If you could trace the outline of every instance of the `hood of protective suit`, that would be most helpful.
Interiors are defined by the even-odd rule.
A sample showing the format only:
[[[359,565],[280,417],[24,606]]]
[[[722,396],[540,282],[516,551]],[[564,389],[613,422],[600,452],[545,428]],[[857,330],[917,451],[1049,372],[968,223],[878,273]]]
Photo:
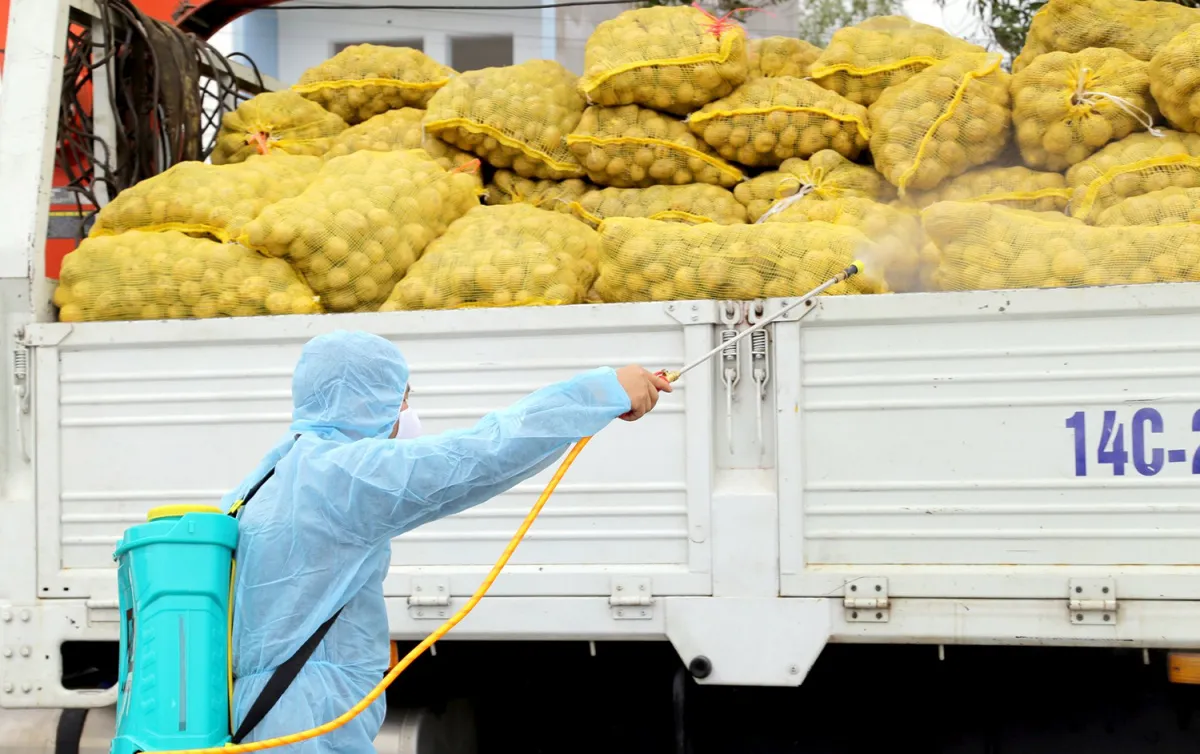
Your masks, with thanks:
[[[314,433],[329,439],[341,435],[350,440],[388,437],[399,415],[409,377],[408,366],[398,347],[390,341],[370,333],[339,330],[313,338],[304,347],[293,376],[292,392],[294,405],[291,429],[294,433]]]

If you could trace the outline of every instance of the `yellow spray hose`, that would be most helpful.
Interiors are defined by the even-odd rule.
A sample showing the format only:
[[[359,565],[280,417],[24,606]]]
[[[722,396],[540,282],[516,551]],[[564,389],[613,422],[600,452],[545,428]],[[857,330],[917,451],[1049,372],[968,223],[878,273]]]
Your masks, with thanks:
[[[259,751],[298,743],[318,737],[342,727],[371,706],[387,689],[417,658],[460,623],[478,604],[487,593],[579,454],[592,438],[584,437],[572,447],[503,551],[475,592],[455,614],[406,654],[366,696],[339,717],[311,729],[262,741],[206,748],[172,751],[168,754],[235,754]],[[738,340],[782,317],[809,299],[862,270],[864,264],[858,260],[832,278],[773,315],[760,321],[737,336]],[[660,371],[658,375],[673,383],[688,371],[703,363],[730,344],[723,343],[704,356],[690,363],[678,371]]]

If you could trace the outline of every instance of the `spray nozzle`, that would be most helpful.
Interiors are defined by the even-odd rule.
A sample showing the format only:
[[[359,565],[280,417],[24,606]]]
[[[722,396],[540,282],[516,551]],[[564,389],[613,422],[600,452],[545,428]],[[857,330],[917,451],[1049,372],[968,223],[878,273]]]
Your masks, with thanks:
[[[855,259],[844,271],[847,278],[857,274],[862,273],[865,269],[864,263],[860,260]]]

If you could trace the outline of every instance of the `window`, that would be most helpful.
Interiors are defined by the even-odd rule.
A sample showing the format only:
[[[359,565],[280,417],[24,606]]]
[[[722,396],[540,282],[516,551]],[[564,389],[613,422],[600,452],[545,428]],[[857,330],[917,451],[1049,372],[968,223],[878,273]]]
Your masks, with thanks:
[[[513,35],[450,36],[449,42],[451,67],[460,72],[492,67],[509,66],[513,64]]]
[[[409,39],[377,40],[365,40],[354,42],[350,42],[334,43],[334,54],[339,53],[347,47],[358,44],[371,44],[383,46],[402,47],[406,47],[414,49],[418,51],[424,52],[424,38],[407,38]]]

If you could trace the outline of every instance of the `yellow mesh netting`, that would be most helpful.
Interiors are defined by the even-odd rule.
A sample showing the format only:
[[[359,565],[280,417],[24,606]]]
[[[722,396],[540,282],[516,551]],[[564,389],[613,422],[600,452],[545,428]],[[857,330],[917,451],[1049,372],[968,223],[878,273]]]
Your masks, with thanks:
[[[1066,207],[1071,191],[1066,185],[1065,177],[1060,173],[1036,171],[1022,166],[984,167],[973,170],[945,182],[934,190],[910,195],[907,202],[916,208],[923,208],[941,201],[996,203],[1015,208],[1039,211],[1061,211]]]
[[[284,260],[263,257],[239,245],[194,238],[176,231],[156,232],[131,231],[117,235],[86,239],[64,259],[55,298],[61,321],[146,320],[317,313],[322,310],[313,292]]]
[[[972,167],[990,162],[1003,151],[1008,141],[1011,119],[1009,103],[1009,75],[1000,69],[1000,55],[971,54],[957,56],[929,67],[901,84],[887,89],[870,108],[871,150],[878,170],[905,195],[907,190],[930,190],[946,179],[962,174]]]
[[[323,158],[327,160],[364,150],[385,151],[423,149],[442,167],[449,170],[465,165],[476,158],[472,155],[425,134],[422,123],[426,111],[413,108],[402,108],[378,115],[365,122],[347,129],[332,140],[331,146]]]
[[[707,184],[693,184],[684,186],[655,186],[644,189],[630,189],[610,188],[587,192],[569,205],[578,216],[595,225],[610,217],[641,217],[659,220],[689,223],[714,222],[724,224],[743,224],[747,221],[746,209],[729,190]]]
[[[212,163],[218,165],[242,162],[251,155],[283,152],[298,155],[321,156],[329,147],[332,138],[346,129],[347,125],[342,119],[293,91],[280,91],[261,94],[239,105],[237,109],[224,115],[211,159]]]
[[[616,18],[599,24],[586,43],[583,75],[579,87],[590,103],[608,106],[638,104],[682,116],[717,98],[727,95],[748,77],[745,29],[727,18],[717,18],[695,7],[659,6],[623,12]]]
[[[1089,221],[1100,212],[1127,198],[1174,186],[1183,188],[1200,187],[1200,136],[1172,131],[1163,131],[1161,136],[1145,133],[1136,133],[1105,147],[1087,159],[1069,169],[1066,175],[1068,185],[1072,190],[1069,208],[1072,216]]]
[[[824,150],[806,160],[795,158],[784,162],[777,171],[769,171],[735,186],[734,195],[747,208],[749,221],[756,221],[775,206],[777,212],[791,202],[807,196],[821,199],[831,199],[846,196],[856,196],[883,201],[889,200],[895,196],[895,189],[873,168],[855,164],[833,150]]]
[[[465,172],[447,172],[421,150],[383,152],[361,151],[326,162],[310,186],[297,197],[272,204],[247,226],[240,241],[269,255],[289,259],[320,296],[327,310],[339,312],[376,310],[428,244],[450,224],[478,204],[478,179]]]
[[[536,180],[523,178],[510,171],[498,170],[486,188],[484,198],[486,203],[493,206],[522,203],[547,210],[570,214],[572,210],[570,204],[590,191],[596,190],[594,186],[581,179],[569,179],[564,181]]]
[[[1195,24],[1162,45],[1150,60],[1149,68],[1150,90],[1162,114],[1171,125],[1183,131],[1194,132],[1200,130],[1200,18]]]
[[[920,250],[924,240],[919,217],[914,212],[859,197],[846,197],[828,200],[807,197],[762,220],[767,223],[781,222],[785,223],[822,222],[858,229],[874,243],[874,253],[866,263],[869,268],[877,268],[876,273],[885,279],[890,290],[901,292],[921,290]]]
[[[601,240],[596,232],[578,219],[523,204],[476,207],[452,225],[445,235],[431,243],[383,305],[381,311],[455,308],[471,306],[552,305],[582,303],[595,279]]]
[[[945,202],[933,205],[922,213],[926,233],[941,250],[940,282],[946,290],[979,290],[1013,288],[1043,288],[1200,280],[1200,225],[1149,227],[1093,227],[1058,213],[1037,213],[989,204]]]
[[[784,77],[752,79],[728,96],[710,103],[688,118],[688,126],[723,157],[750,166],[775,166],[792,157],[806,158],[825,149],[831,149],[853,160],[866,147],[869,137],[866,109],[808,80]]]
[[[601,223],[602,253],[596,289],[605,302],[658,301],[704,299],[748,300],[765,297],[784,297],[802,294],[836,274],[861,254],[870,257],[875,247],[858,229],[820,222],[798,223],[768,223],[760,225],[724,225],[713,223],[689,225],[638,218],[610,218]],[[829,289],[830,294],[883,292],[884,284],[868,266],[867,271]]]
[[[1099,213],[1093,224],[1099,227],[1149,225],[1154,226],[1196,223],[1200,223],[1200,188],[1184,188],[1172,187],[1128,198]]]
[[[583,113],[584,101],[576,89],[577,78],[555,61],[532,60],[515,66],[482,69],[461,74],[436,93],[429,103],[425,126],[428,132],[461,149],[475,153],[495,167],[510,169],[523,176],[547,179],[579,178],[585,173],[566,145],[564,137],[576,127]]]
[[[362,122],[387,111],[405,107],[424,108],[435,92],[446,84],[454,74],[453,70],[437,62],[422,52],[411,48],[362,44],[347,47],[326,61],[304,72],[293,90],[314,101],[352,125]]]
[[[813,63],[809,74],[823,86],[842,95],[854,103],[869,105],[876,101],[886,88],[903,83],[922,70],[955,54],[984,52],[982,48],[949,35],[943,30],[898,16],[885,16],[868,19],[857,25],[836,31],[827,47]]]
[[[178,163],[163,173],[145,180],[123,191],[100,211],[89,235],[93,237],[112,235],[130,230],[162,231],[174,230],[190,234],[202,234],[226,242],[237,236],[245,224],[253,219],[270,203],[300,194],[315,175],[321,164],[319,157],[280,154],[266,156],[252,155],[244,162],[219,166],[193,161]]]
[[[588,107],[575,132],[566,137],[566,143],[582,164],[593,183],[618,187],[646,187],[657,184],[678,185],[700,182],[731,187],[743,179],[742,171],[719,158],[714,150],[691,133],[683,121],[647,108],[629,105],[618,107]]]
[[[808,42],[797,38],[779,36],[750,40],[747,45],[748,67],[749,77],[775,77],[788,76],[802,78],[809,76],[811,65],[820,56],[822,49]]]
[[[1152,129],[1157,110],[1150,94],[1147,64],[1119,50],[1090,48],[1077,53],[1053,52],[1042,56],[1012,78],[1014,127],[1023,160],[1029,167],[1060,171],[1080,162],[1110,142],[1121,139],[1138,129]]]
[[[1012,69],[1014,73],[1021,71],[1040,55],[1052,51],[1077,52],[1087,48],[1114,48],[1122,50],[1140,60],[1149,61],[1159,47],[1190,26],[1200,22],[1200,10],[1185,7],[1176,3],[1153,0],[1050,0],[1034,16],[1022,51],[1014,61]]]

